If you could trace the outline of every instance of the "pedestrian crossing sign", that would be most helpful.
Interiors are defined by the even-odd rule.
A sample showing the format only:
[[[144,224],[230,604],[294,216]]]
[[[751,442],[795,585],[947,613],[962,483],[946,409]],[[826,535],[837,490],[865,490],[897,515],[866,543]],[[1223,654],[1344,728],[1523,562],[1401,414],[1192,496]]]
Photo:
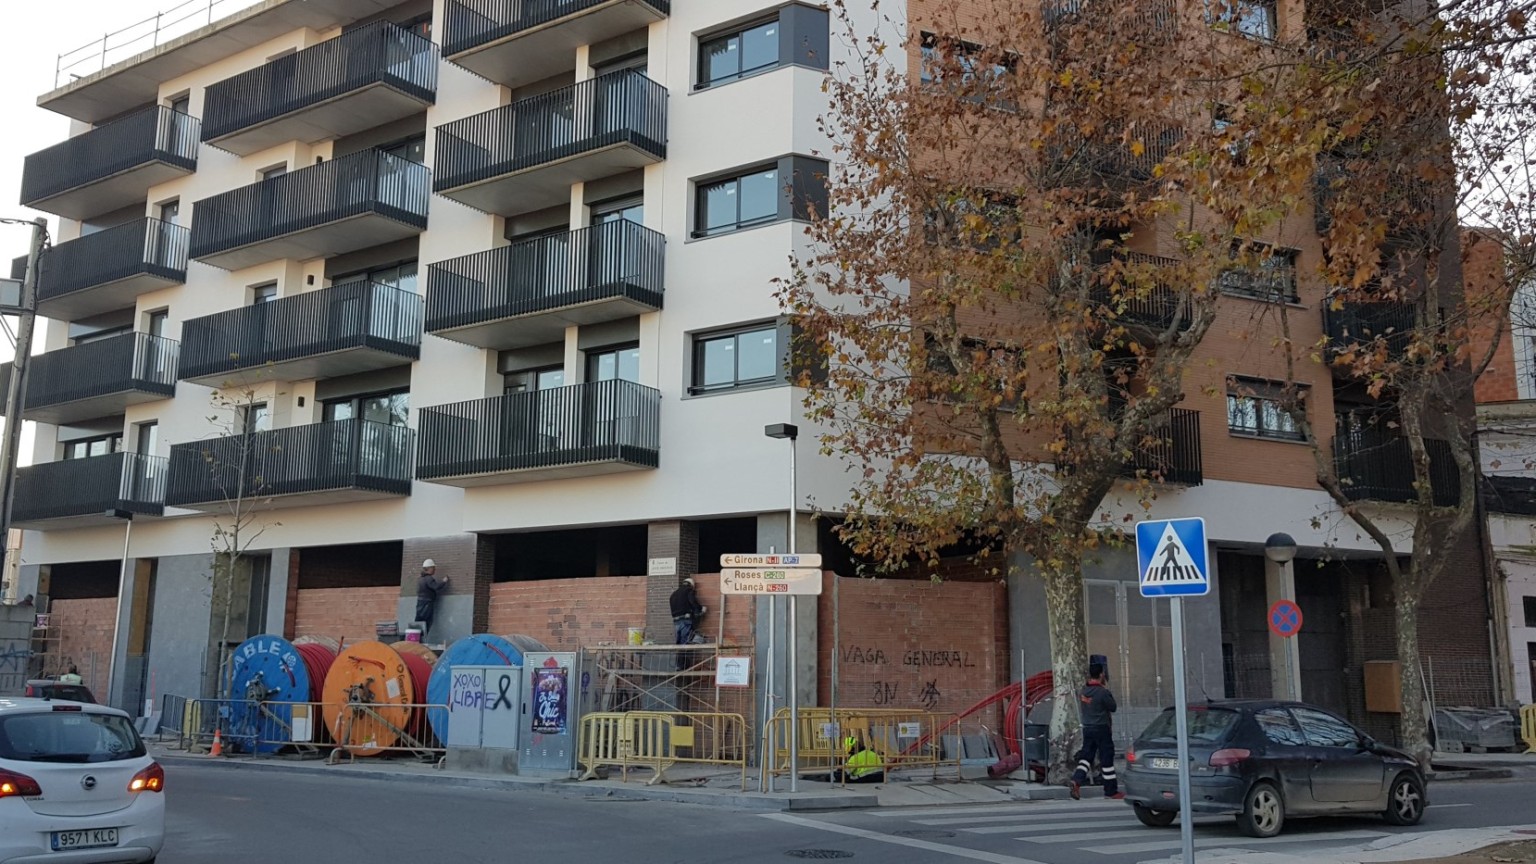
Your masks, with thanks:
[[[1140,594],[1149,597],[1203,596],[1209,593],[1208,563],[1204,519],[1196,518],[1142,521],[1136,524],[1136,540]]]

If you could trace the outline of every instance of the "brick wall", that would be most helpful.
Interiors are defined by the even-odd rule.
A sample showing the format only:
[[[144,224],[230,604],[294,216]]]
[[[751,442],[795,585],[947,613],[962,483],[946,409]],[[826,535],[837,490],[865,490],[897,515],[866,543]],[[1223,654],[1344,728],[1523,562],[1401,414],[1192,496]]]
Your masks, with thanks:
[[[57,650],[57,669],[52,664],[42,672],[51,677],[66,671],[71,663],[77,665],[87,687],[103,702],[108,698],[108,677],[117,600],[113,597],[53,600],[50,607],[51,619],[50,626],[59,633],[57,647],[50,645],[50,652]]]
[[[1469,301],[1474,303],[1483,298],[1502,294],[1504,277],[1502,245],[1474,231],[1463,231],[1464,281]],[[1500,340],[1493,359],[1474,385],[1476,402],[1483,403],[1514,401],[1520,399],[1517,381],[1518,373],[1513,345],[1514,338],[1510,323],[1506,321],[1498,335]],[[1492,327],[1480,327],[1473,335],[1473,358],[1481,358],[1496,333]],[[1533,322],[1516,322],[1528,325]]]
[[[628,627],[645,627],[647,578],[643,576],[597,577],[495,583],[489,590],[488,630],[499,635],[522,634],[539,639],[553,650],[570,650],[603,642],[621,643],[626,640]],[[670,631],[664,641],[671,641]]]
[[[329,636],[349,643],[376,639],[376,624],[381,621],[398,621],[399,588],[392,586],[328,589],[302,589],[298,591],[292,631],[295,638],[303,636]]]
[[[448,577],[450,581],[443,595],[474,595],[477,578],[480,547],[478,535],[465,533],[436,537],[409,538],[404,541],[401,566],[401,575],[397,596],[415,596],[422,562],[430,558],[436,563],[436,576]]]
[[[820,704],[828,704],[831,670],[837,669],[839,707],[897,707],[958,713],[1000,689],[1008,680],[1006,587],[998,582],[974,583],[845,578],[839,579],[840,652],[834,663],[832,648],[832,579],[837,578],[827,574],[818,606],[820,667],[823,671],[818,694]],[[998,711],[979,718],[996,729]]]
[[[702,626],[705,636],[709,641],[727,645],[742,645],[751,644],[754,631],[754,614],[752,597],[734,595],[725,601],[723,642],[720,638],[721,611],[720,573],[696,574],[696,594],[700,603],[708,610]],[[672,634],[667,633],[668,639],[674,638]]]
[[[676,572],[671,576],[647,576],[644,625],[652,639],[663,641],[653,634],[671,630],[671,620],[669,599],[683,579],[697,572],[699,565],[699,535],[697,523],[684,521],[650,523],[647,527],[647,551],[650,558],[676,558]]]

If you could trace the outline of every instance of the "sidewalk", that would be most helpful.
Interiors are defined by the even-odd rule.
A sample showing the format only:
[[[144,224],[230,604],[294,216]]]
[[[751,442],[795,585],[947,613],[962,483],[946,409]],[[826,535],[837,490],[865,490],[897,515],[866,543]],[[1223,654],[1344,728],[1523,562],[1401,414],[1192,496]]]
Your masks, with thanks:
[[[1536,778],[1536,754],[1506,753],[1445,753],[1437,752],[1432,756],[1430,776],[1432,780],[1442,782],[1453,780],[1483,780],[1522,777]]]
[[[1528,843],[1536,841],[1536,824],[1515,826],[1454,829],[1388,836],[1358,847],[1355,851],[1334,852],[1328,856],[1309,851],[1305,856],[1237,850],[1212,850],[1198,854],[1200,864],[1387,864],[1391,862],[1430,861],[1449,858],[1489,847],[1512,842]],[[1156,864],[1164,864],[1168,858],[1158,858]]]

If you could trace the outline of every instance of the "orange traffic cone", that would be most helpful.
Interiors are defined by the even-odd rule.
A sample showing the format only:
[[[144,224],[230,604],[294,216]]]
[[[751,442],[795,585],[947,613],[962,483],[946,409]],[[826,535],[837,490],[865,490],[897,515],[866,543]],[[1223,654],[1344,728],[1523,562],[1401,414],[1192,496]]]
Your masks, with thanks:
[[[209,753],[209,757],[222,757],[222,749],[221,730],[216,729],[211,749]]]

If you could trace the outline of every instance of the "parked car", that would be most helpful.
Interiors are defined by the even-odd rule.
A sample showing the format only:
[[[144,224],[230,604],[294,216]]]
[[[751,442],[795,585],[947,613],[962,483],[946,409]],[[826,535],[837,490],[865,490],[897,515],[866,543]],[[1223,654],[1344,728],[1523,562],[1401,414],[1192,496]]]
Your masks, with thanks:
[[[65,701],[19,698],[0,700],[0,864],[17,861],[84,862],[153,862],[164,842],[164,771],[148,754],[127,713],[109,707]]]
[[[24,695],[33,698],[64,700],[93,704],[97,702],[89,689],[83,685],[65,683],[52,679],[34,679],[26,682]]]
[[[1191,706],[1188,714],[1192,807],[1196,814],[1235,814],[1241,832],[1254,838],[1279,835],[1288,817],[1377,813],[1393,825],[1418,824],[1428,804],[1425,778],[1415,760],[1402,751],[1377,742],[1331,712],[1307,704],[1269,700],[1233,700]],[[1171,707],[1158,716],[1134,742],[1124,776],[1126,796],[1141,823],[1159,828],[1173,823],[1179,810],[1176,717]]]

